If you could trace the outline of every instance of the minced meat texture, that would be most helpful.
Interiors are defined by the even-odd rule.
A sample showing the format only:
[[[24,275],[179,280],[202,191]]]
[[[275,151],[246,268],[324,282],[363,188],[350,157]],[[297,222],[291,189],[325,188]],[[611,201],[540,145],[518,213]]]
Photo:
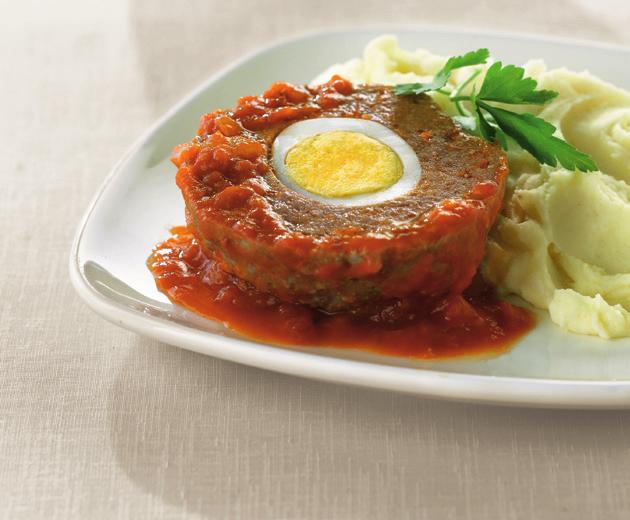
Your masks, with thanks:
[[[354,86],[341,78],[333,78],[328,84],[314,87],[275,83],[263,95],[242,97],[235,108],[203,115],[197,137],[173,150],[173,162],[178,166],[177,183],[185,197],[187,222],[206,252],[218,260],[223,269],[247,283],[282,300],[310,305],[331,312],[355,310],[403,298],[435,299],[446,294],[460,294],[471,281],[484,254],[486,236],[500,208],[508,172],[506,158],[498,146],[463,133],[427,96],[396,97],[389,86]],[[422,168],[420,181],[409,193],[379,204],[351,207],[317,202],[293,191],[276,179],[270,155],[275,137],[292,122],[321,117],[345,117],[373,119],[394,131],[415,150]]]
[[[338,106],[321,112],[318,117],[368,117],[394,131],[409,144],[418,156],[422,169],[421,178],[415,189],[400,197],[370,206],[347,206],[321,203],[288,189],[271,173],[266,177],[270,187],[265,196],[272,208],[289,230],[320,236],[328,234],[334,229],[340,229],[352,225],[366,232],[387,233],[394,227],[407,226],[444,199],[462,197],[481,181],[495,181],[495,173],[503,159],[503,154],[496,146],[463,133],[439,108],[428,96],[396,96],[388,86],[365,86],[358,89]],[[275,137],[294,121],[280,123],[257,132],[269,149],[268,161],[271,165],[271,146]]]

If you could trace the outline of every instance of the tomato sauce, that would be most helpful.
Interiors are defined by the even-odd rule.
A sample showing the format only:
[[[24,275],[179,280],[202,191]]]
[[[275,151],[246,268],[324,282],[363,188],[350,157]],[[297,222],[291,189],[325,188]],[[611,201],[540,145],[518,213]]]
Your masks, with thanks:
[[[231,329],[249,338],[281,345],[330,347],[359,349],[387,355],[429,359],[478,354],[501,354],[534,326],[534,318],[528,311],[498,299],[490,288],[478,279],[462,295],[446,298],[430,304],[408,298],[390,301],[360,315],[349,313],[330,314],[303,305],[284,302],[271,295],[257,291],[246,282],[222,270],[218,262],[205,252],[190,228],[181,227],[172,229],[173,236],[155,248],[147,263],[159,289],[173,302],[207,318],[219,321]]]
[[[276,83],[260,96],[245,96],[231,109],[219,110],[202,116],[197,136],[174,149],[172,159],[178,170],[176,181],[185,201],[187,222],[195,231],[203,247],[219,260],[224,270],[281,299],[335,312],[353,312],[376,301],[421,294],[427,299],[460,292],[469,285],[484,255],[487,233],[501,206],[508,170],[505,156],[498,146],[464,134],[426,95],[415,98],[396,96],[388,86],[355,86],[340,78],[333,78],[328,84],[314,87]],[[416,154],[423,170],[419,183],[405,193],[374,205],[323,204],[284,185],[275,173],[273,144],[277,135],[295,121],[318,117],[333,118],[370,118],[402,137]]]

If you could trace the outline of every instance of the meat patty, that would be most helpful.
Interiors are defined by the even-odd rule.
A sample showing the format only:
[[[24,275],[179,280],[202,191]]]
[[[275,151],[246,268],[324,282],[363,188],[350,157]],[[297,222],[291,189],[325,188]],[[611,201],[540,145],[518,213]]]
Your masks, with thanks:
[[[205,248],[217,257],[225,269],[261,290],[291,302],[299,302],[331,312],[363,309],[373,303],[412,295],[430,299],[461,292],[471,281],[482,258],[488,231],[500,208],[508,170],[505,156],[497,146],[462,132],[427,95],[397,97],[387,86],[357,86],[337,77],[318,88],[277,83],[261,96],[241,98],[234,109],[217,111],[203,116],[197,137],[174,150],[173,161],[178,167],[177,183],[184,196],[188,221]],[[417,155],[423,172],[417,185],[408,194],[370,206],[347,206],[322,203],[295,192],[278,181],[272,166],[271,151],[274,138],[296,120],[321,117],[367,118],[385,125],[408,143]]]

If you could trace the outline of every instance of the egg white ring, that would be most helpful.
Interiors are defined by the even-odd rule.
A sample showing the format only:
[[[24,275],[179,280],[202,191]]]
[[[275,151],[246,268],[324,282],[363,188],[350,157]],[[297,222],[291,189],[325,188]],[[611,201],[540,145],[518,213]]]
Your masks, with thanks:
[[[389,128],[375,121],[352,118],[318,118],[300,121],[293,124],[284,129],[275,139],[272,148],[272,162],[276,175],[281,182],[292,190],[314,200],[327,204],[351,206],[359,206],[377,204],[405,195],[416,186],[421,176],[421,165],[415,152],[407,142]],[[286,156],[293,147],[303,140],[315,135],[333,131],[347,131],[361,133],[376,140],[392,149],[400,159],[403,169],[403,173],[400,179],[388,188],[375,192],[344,197],[323,197],[302,188],[293,182],[287,175],[285,164]]]

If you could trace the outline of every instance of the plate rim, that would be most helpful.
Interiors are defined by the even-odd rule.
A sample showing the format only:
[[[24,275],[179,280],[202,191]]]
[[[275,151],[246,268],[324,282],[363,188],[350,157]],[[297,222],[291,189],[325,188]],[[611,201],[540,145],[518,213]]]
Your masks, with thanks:
[[[106,189],[122,172],[123,166],[173,115],[217,80],[267,52],[308,39],[334,34],[370,31],[392,32],[417,30],[455,34],[483,35],[618,51],[630,53],[630,47],[611,43],[507,31],[483,31],[453,26],[418,24],[378,24],[359,27],[344,27],[303,32],[273,41],[268,45],[245,54],[211,75],[179,100],[140,135],[113,166],[92,198],[80,221],[72,243],[69,258],[70,281],[78,294],[94,312],[109,321],[128,330],[195,352],[246,365],[291,375],[330,382],[405,393],[431,398],[512,406],[587,409],[593,408],[608,409],[630,408],[630,380],[583,380],[534,378],[461,373],[410,367],[403,367],[335,357],[262,343],[244,338],[234,338],[206,332],[165,319],[149,315],[108,298],[94,289],[86,279],[79,255],[80,246],[88,223]]]

